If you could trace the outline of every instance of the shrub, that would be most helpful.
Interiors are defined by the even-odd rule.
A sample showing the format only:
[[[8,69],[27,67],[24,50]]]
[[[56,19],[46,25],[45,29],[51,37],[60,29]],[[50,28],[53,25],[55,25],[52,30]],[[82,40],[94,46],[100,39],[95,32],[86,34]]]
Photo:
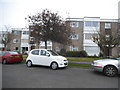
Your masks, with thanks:
[[[69,57],[86,57],[87,55],[86,51],[82,50],[83,51],[66,51],[66,56]]]
[[[67,57],[79,57],[80,51],[67,51],[66,54]]]
[[[82,50],[81,52],[80,50],[80,57],[84,57],[88,56],[86,51]]]
[[[60,55],[65,56],[66,56],[66,49],[62,48],[59,53]]]

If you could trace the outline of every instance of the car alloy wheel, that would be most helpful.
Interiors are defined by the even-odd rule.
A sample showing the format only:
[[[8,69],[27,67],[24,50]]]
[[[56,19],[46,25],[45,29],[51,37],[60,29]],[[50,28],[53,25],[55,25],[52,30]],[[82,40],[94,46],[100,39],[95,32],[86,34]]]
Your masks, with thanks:
[[[54,71],[55,70],[58,68],[58,64],[55,62],[54,61],[51,65],[51,67]]]
[[[106,66],[104,70],[104,73],[106,76],[110,76],[111,77],[116,75],[117,73],[117,69],[113,66]]]
[[[27,64],[28,67],[31,67],[32,66],[32,62],[30,61],[28,61]]]

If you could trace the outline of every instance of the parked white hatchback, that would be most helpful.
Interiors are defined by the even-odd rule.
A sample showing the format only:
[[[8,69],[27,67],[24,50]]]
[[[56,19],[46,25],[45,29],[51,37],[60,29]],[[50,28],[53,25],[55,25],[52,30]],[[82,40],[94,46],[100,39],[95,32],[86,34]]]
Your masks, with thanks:
[[[68,60],[64,57],[59,55],[55,52],[51,50],[43,49],[34,49],[30,51],[28,56],[26,60],[26,64],[29,68],[30,67],[33,65],[37,65],[48,66],[55,70],[55,69],[63,67],[67,67],[68,65]]]

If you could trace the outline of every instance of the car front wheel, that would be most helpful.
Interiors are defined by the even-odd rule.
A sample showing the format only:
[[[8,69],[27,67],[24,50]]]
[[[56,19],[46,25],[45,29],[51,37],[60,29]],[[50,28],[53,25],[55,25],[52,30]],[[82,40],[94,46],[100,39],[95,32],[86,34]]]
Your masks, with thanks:
[[[113,77],[114,76],[117,74],[117,69],[113,66],[106,66],[104,69],[104,74],[107,76]]]
[[[54,61],[51,65],[51,67],[54,71],[55,70],[58,68],[58,64],[55,62]]]
[[[32,65],[32,63],[33,62],[29,61],[26,63],[27,67],[31,67]]]

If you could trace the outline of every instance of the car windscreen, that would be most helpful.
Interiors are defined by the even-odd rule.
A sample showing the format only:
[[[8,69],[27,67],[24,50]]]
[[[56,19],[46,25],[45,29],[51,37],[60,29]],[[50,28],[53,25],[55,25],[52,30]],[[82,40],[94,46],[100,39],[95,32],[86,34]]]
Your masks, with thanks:
[[[17,52],[9,51],[9,54],[20,54]]]
[[[120,58],[112,58],[110,59],[116,60],[120,60]]]
[[[46,50],[54,56],[57,56],[60,55],[55,52],[51,50]]]

